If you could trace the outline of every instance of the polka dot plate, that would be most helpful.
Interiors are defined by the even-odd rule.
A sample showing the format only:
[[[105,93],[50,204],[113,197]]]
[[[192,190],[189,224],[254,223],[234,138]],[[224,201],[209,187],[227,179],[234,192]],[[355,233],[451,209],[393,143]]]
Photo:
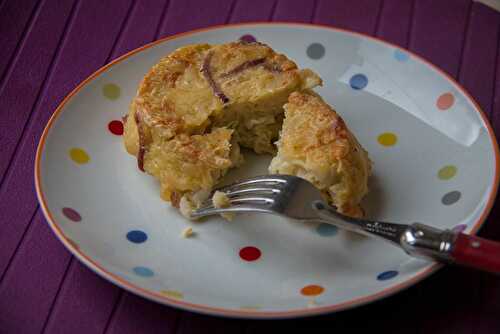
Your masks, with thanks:
[[[151,44],[127,54],[96,72],[73,91],[56,110],[41,139],[36,160],[36,185],[40,202],[51,228],[73,254],[101,276],[130,291],[161,303],[204,313],[239,317],[276,318],[312,315],[346,309],[390,295],[424,278],[439,268],[438,264],[411,258],[398,249],[383,242],[355,235],[325,224],[293,222],[273,216],[244,214],[229,223],[216,216],[201,223],[190,223],[159,198],[159,185],[151,177],[140,172],[134,158],[125,152],[122,142],[123,125],[121,121],[143,75],[163,56],[183,45],[194,43],[221,43],[241,38],[261,41],[286,54],[303,68],[311,68],[322,76],[325,85],[317,91],[336,108],[370,154],[374,164],[369,193],[363,204],[368,217],[395,222],[422,222],[441,228],[455,228],[474,234],[483,222],[493,203],[498,184],[498,148],[492,130],[478,106],[458,84],[425,60],[407,51],[367,36],[328,27],[298,24],[264,23],[215,27],[177,35]],[[248,153],[246,166],[230,173],[225,181],[265,173],[271,157]],[[183,229],[192,227],[194,236],[182,238]]]

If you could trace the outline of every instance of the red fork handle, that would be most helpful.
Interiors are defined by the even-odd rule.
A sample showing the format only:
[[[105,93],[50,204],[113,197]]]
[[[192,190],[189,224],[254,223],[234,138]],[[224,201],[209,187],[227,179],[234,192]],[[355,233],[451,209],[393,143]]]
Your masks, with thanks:
[[[451,255],[455,263],[494,273],[500,273],[500,242],[493,241],[481,238],[476,236],[458,233],[452,248]]]

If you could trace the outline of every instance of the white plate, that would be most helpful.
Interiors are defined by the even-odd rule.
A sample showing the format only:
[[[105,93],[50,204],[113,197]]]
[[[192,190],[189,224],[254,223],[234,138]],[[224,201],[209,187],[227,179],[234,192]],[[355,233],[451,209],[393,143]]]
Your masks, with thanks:
[[[159,186],[151,177],[138,171],[135,158],[125,153],[121,136],[112,133],[120,130],[120,117],[124,115],[142,77],[161,57],[181,46],[194,43],[225,43],[249,34],[292,58],[303,68],[311,68],[321,75],[325,84],[317,91],[338,110],[374,161],[374,173],[364,206],[368,217],[395,222],[423,222],[441,228],[463,228],[470,233],[476,232],[492,206],[498,183],[498,148],[491,129],[479,107],[457,83],[422,58],[384,42],[355,33],[315,25],[263,23],[215,27],[174,36],[133,51],[99,70],[74,90],[56,110],[41,138],[36,161],[36,181],[39,200],[52,229],[71,252],[100,275],[129,291],[168,305],[211,314],[254,318],[305,316],[344,309],[384,297],[417,282],[436,270],[440,265],[411,258],[398,249],[380,241],[357,236],[323,225],[294,223],[272,216],[246,214],[230,223],[215,217],[203,223],[190,223],[159,198]],[[265,174],[270,158],[248,154],[246,166],[229,177]],[[196,237],[183,239],[180,234],[188,225],[194,228]]]

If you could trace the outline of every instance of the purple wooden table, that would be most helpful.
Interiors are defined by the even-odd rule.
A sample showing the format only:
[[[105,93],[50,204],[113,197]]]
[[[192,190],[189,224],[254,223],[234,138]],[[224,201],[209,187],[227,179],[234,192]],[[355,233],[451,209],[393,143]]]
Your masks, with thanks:
[[[103,280],[77,261],[52,234],[37,203],[33,178],[34,153],[43,128],[58,104],[77,84],[103,65],[126,52],[159,38],[197,28],[218,24],[251,21],[294,21],[327,24],[376,36],[409,49],[433,62],[459,81],[480,104],[500,135],[500,84],[496,85],[500,67],[500,13],[470,0],[334,0],[301,1],[297,0],[237,0],[223,1],[177,0],[0,0],[0,333],[183,333],[210,332],[247,333],[295,329],[344,332],[368,327],[375,333],[500,333],[500,278],[458,268],[445,268],[430,278],[395,296],[352,310],[314,318],[282,321],[262,321],[232,320],[194,314],[156,304],[131,294]],[[500,205],[498,202],[480,234],[500,241]]]

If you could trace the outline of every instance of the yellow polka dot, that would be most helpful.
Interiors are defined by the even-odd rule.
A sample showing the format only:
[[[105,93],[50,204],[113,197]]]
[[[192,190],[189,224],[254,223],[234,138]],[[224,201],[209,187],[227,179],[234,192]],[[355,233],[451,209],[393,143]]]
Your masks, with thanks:
[[[383,133],[378,136],[378,143],[384,146],[394,146],[397,142],[398,139],[396,134],[395,134],[391,132],[385,132],[387,133]]]
[[[89,162],[90,161],[90,157],[89,156],[83,149],[79,148],[73,148],[69,151],[70,157],[75,163],[80,164],[85,164]]]
[[[452,178],[456,175],[457,171],[457,169],[455,166],[451,165],[449,165],[442,167],[438,172],[438,178],[442,180],[448,180]]]
[[[180,292],[175,290],[164,290],[160,291],[160,293],[168,297],[179,299],[183,299],[184,297],[183,293]]]
[[[111,100],[115,100],[119,98],[121,93],[121,90],[119,86],[115,84],[111,83],[104,85],[102,89],[103,95],[107,98]]]

